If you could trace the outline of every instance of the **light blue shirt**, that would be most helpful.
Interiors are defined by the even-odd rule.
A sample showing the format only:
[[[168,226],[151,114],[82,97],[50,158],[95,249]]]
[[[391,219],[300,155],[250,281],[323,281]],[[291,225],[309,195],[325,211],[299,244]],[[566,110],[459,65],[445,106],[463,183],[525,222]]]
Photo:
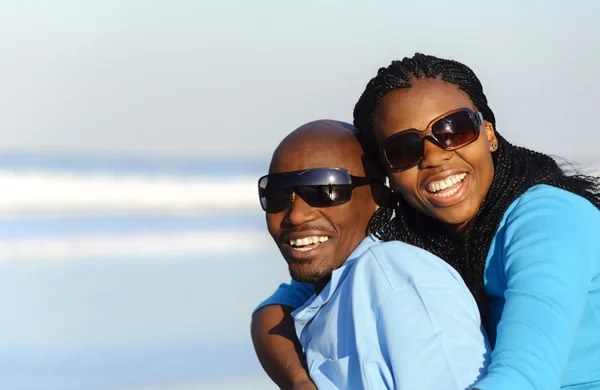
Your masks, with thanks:
[[[333,272],[331,280],[319,295],[313,294],[304,305],[293,313],[297,334],[305,352],[310,376],[320,390],[335,389],[397,389],[404,390],[427,389],[466,389],[485,373],[489,357],[489,348],[482,328],[476,303],[461,278],[454,269],[432,254],[401,242],[378,243],[373,237],[367,237],[353,252],[342,266]],[[278,299],[281,304],[291,304]]]

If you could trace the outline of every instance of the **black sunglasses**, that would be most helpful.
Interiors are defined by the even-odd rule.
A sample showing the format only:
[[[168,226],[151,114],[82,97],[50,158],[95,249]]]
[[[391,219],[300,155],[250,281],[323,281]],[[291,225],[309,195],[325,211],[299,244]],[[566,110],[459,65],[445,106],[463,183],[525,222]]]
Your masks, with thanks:
[[[479,137],[480,129],[484,119],[480,112],[476,112],[468,108],[460,108],[448,112],[432,120],[425,130],[408,129],[395,134],[385,139],[380,147],[383,162],[387,164],[393,172],[399,172],[411,168],[421,162],[424,156],[424,142],[426,138],[439,147],[448,151],[458,149],[471,143]]]
[[[258,182],[258,189],[261,206],[266,213],[278,213],[289,208],[293,200],[294,193],[301,197],[306,203],[313,207],[329,207],[344,204],[351,199],[353,188],[369,184],[375,180],[364,177],[353,176],[346,170],[342,168],[314,168],[303,170],[272,174],[261,177]]]

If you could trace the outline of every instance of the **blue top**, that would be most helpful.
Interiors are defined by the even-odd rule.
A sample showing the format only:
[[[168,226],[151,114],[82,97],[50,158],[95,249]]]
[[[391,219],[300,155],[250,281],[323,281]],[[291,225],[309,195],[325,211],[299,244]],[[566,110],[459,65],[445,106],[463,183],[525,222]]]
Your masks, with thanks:
[[[515,201],[507,210],[489,250],[484,279],[487,294],[490,299],[489,337],[494,347],[488,375],[475,386],[483,390],[508,389],[555,389],[567,387],[571,390],[600,389],[600,211],[585,199],[569,192],[545,185],[538,185],[530,189]]]
[[[430,389],[467,389],[484,374],[489,361],[489,346],[483,334],[478,308],[470,292],[456,271],[439,258],[425,251],[401,242],[378,243],[374,237],[367,237],[353,252],[341,267],[333,272],[331,280],[319,295],[314,295],[300,308],[293,312],[297,334],[305,352],[310,376],[320,390],[335,389],[397,389],[401,390]]]
[[[600,389],[600,211],[586,200],[569,192],[545,185],[533,186],[507,209],[488,253],[484,282],[490,300],[489,337],[494,348],[487,376],[475,385],[482,390],[509,389],[547,389],[568,388],[572,390]],[[264,304],[278,303],[298,308],[312,295],[312,287],[296,283],[280,287]]]

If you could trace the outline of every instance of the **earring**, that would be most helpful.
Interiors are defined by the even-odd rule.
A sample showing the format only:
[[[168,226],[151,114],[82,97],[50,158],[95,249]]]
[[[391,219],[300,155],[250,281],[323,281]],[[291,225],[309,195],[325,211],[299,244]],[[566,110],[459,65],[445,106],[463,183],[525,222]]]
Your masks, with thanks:
[[[496,143],[491,143],[491,146],[494,150],[498,148],[498,144]]]

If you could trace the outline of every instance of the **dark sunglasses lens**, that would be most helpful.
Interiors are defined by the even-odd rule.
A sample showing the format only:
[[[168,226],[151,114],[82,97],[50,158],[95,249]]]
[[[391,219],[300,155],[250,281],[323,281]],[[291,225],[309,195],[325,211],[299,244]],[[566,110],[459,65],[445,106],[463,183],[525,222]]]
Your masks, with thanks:
[[[310,205],[313,207],[327,207],[339,205],[347,202],[351,199],[352,193],[352,185],[336,185],[332,184],[332,185],[301,186],[296,189],[299,196]]]
[[[424,149],[423,141],[418,133],[414,132],[405,132],[388,139],[389,140],[384,141],[383,148],[384,153],[390,165],[394,169],[406,169],[412,166],[416,163],[423,157]]]
[[[277,213],[285,210],[289,207],[292,196],[292,188],[275,188],[267,187],[266,189],[262,190],[260,198],[261,205],[264,211],[268,213]]]
[[[261,206],[267,213],[279,213],[290,207],[294,191],[310,205],[314,207],[329,207],[347,202],[352,197],[352,178],[348,171],[340,168],[316,168],[300,171],[279,173],[262,177],[259,181],[259,195]]]
[[[474,123],[468,111],[460,111],[441,119],[432,125],[432,135],[444,148],[453,149],[458,148],[467,144],[477,138],[479,131],[478,127]]]

